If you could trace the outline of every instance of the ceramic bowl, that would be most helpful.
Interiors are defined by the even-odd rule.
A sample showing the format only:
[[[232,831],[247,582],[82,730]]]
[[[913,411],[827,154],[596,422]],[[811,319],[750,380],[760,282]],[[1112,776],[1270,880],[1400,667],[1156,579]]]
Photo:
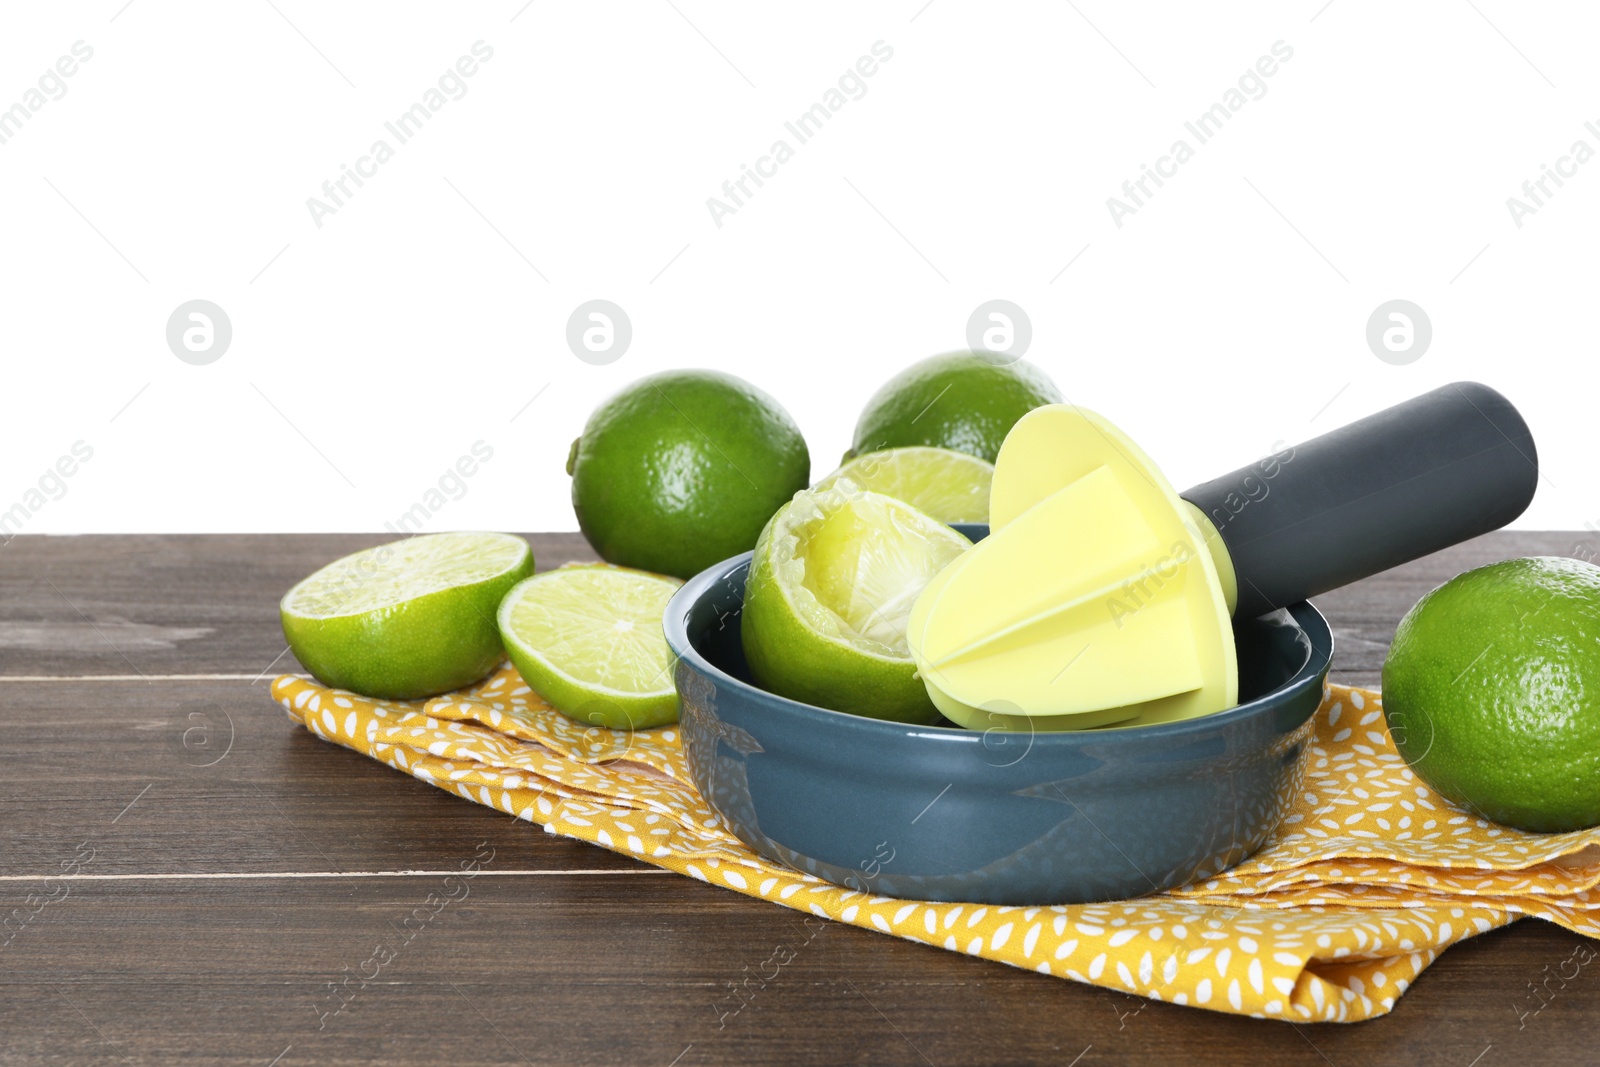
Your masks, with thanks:
[[[751,682],[740,642],[740,619],[749,552],[710,568],[683,586],[668,605],[663,624],[673,652],[686,756],[695,785],[733,834],[764,857],[852,889],[910,899],[1013,905],[1080,903],[1137,897],[1212,876],[1254,854],[1272,834],[1302,786],[1311,719],[1321,700],[1334,642],[1326,621],[1309,602],[1235,624],[1241,702],[1232,709],[1196,720],[1152,726],[1033,734],[893,723],[815,707],[764,691]],[[976,540],[988,530],[962,526]]]

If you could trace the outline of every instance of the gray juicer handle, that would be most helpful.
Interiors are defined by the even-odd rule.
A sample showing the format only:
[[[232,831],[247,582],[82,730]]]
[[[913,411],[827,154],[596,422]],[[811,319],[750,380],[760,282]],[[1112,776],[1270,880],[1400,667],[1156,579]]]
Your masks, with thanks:
[[[1318,437],[1183,493],[1217,527],[1234,567],[1238,589],[1237,617],[1250,618],[1344,585],[1506,525],[1523,512],[1533,497],[1538,478],[1537,455],[1530,431],[1512,404],[1496,391],[1476,382],[1452,383]]]

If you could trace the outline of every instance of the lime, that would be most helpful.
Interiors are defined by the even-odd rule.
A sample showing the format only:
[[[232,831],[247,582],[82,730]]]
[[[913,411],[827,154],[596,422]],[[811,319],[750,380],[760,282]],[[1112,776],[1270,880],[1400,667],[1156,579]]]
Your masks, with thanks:
[[[527,579],[512,589],[498,608],[499,630],[510,658],[526,683],[552,706],[578,721],[615,729],[641,729],[678,721],[672,657],[662,629],[663,610],[682,582],[663,576],[598,564],[566,566]]]
[[[300,663],[324,684],[379,699],[418,699],[462,687],[486,677],[504,658],[494,614],[504,594],[535,569],[529,544],[517,536],[494,533],[445,533],[420,536],[363,550],[331,563],[294,586],[281,600],[280,617],[285,637]]]
[[[920,591],[936,574],[971,545],[965,537],[908,504],[842,480],[826,490],[801,492],[773,518],[756,546],[747,582],[740,632],[747,661],[756,682],[774,693],[819,706],[876,718],[910,722],[933,722],[938,716],[917,673],[904,635],[908,617]]]
[[[987,523],[990,486],[994,471],[993,465],[968,454],[935,447],[914,446],[884,450],[856,457],[813,487],[817,491],[832,488],[840,479],[848,479],[862,488],[890,496],[912,505],[938,521],[948,523]]]
[[[774,512],[809,482],[811,460],[801,433],[786,411],[764,392],[733,376],[711,371],[665,372],[639,380],[604,402],[591,416],[569,457],[573,502],[582,531],[601,557],[616,564],[687,578],[724,559],[750,549]]]
[[[1403,758],[1438,794],[1495,822],[1534,832],[1568,831],[1600,824],[1600,567],[1566,557],[1530,557],[1501,562],[1465,572],[1424,596],[1402,619],[1382,669],[1383,701],[1390,731]]]
[[[964,352],[932,357],[908,367],[884,384],[872,397],[858,419],[853,446],[844,459],[876,451],[910,445],[934,446],[964,452],[993,464],[1006,434],[1020,417],[1036,407],[1063,401],[1058,389],[1045,373],[1029,363],[992,354]]]

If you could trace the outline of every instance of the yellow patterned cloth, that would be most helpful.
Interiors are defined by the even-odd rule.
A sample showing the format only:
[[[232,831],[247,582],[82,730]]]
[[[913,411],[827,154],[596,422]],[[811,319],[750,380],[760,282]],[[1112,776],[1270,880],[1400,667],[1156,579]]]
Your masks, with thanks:
[[[1290,1020],[1358,1021],[1387,1013],[1416,977],[1450,944],[1531,915],[1591,937],[1600,937],[1600,830],[1538,836],[1501,827],[1467,814],[1432,793],[1402,762],[1388,736],[1377,693],[1331,686],[1316,716],[1305,789],[1273,840],[1251,860],[1206,882],[1152,896],[1105,904],[1016,907],[910,901],[847,890],[763,859],[723,829],[690,780],[676,727],[625,733],[576,723],[550,708],[508,665],[478,686],[421,703],[373,701],[293,676],[278,677],[271,691],[294,719],[325,740],[346,746],[448,791],[566,835],[744,894],[849,924],[1123,992],[1221,1011]]]

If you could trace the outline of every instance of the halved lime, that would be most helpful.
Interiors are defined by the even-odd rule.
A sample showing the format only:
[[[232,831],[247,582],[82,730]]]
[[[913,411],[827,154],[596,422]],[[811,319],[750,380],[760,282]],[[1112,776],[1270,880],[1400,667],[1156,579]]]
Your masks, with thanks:
[[[554,707],[576,720],[615,729],[642,729],[676,722],[678,715],[672,656],[661,625],[667,603],[682,583],[674,578],[601,564],[563,567],[522,581],[504,599],[497,614],[501,636],[509,656],[528,685]]]
[[[802,492],[776,514],[759,539],[747,583],[740,631],[747,661],[758,684],[778,694],[826,708],[872,717],[907,722],[933,722],[938,714],[916,672],[905,637],[907,619],[919,593],[935,575],[970,546],[968,539],[911,505],[842,479],[829,488]]]
[[[535,569],[528,542],[512,535],[496,533],[442,533],[415,537],[363,550],[331,563],[294,586],[280,602],[280,617],[285,637],[299,661],[322,683],[378,699],[420,699],[477,682],[504,658],[494,614],[504,594]]]
[[[987,523],[990,489],[994,468],[992,464],[968,454],[931,446],[911,446],[870,453],[853,459],[816,484],[814,492],[832,488],[842,479],[848,479],[864,489],[884,494],[912,505],[938,521],[946,523]]]

